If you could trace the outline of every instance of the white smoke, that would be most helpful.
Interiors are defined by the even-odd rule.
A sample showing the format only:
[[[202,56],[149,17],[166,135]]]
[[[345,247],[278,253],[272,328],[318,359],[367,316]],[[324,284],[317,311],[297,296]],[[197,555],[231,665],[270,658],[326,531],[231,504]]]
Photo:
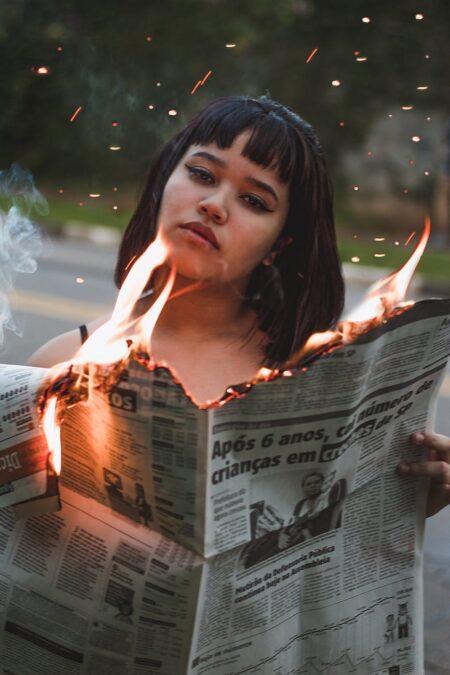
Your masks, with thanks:
[[[33,210],[42,215],[48,212],[47,202],[35,186],[31,174],[14,163],[9,170],[0,171],[0,347],[3,343],[5,329],[9,329],[19,336],[23,333],[17,326],[13,318],[8,297],[12,291],[18,273],[34,273],[37,268],[37,260],[43,249],[42,237],[39,228],[31,219],[31,214]]]

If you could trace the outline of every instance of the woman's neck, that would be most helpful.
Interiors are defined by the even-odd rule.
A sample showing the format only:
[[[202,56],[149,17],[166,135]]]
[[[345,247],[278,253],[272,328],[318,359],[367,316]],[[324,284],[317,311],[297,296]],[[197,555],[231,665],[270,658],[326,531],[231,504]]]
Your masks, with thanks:
[[[163,309],[157,323],[157,332],[182,335],[187,339],[221,339],[225,337],[245,339],[255,325],[256,318],[253,311],[244,303],[241,291],[230,285],[221,284],[220,286],[207,283],[197,283],[177,277],[170,296]]]

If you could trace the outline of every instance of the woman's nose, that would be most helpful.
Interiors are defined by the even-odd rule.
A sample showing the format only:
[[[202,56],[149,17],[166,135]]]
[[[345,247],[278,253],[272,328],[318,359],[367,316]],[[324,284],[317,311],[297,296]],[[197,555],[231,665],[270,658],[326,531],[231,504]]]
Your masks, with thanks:
[[[224,201],[217,196],[215,197],[205,198],[199,202],[198,206],[198,210],[201,215],[206,216],[210,219],[215,223],[220,224],[225,224],[227,217],[227,210],[223,202]]]

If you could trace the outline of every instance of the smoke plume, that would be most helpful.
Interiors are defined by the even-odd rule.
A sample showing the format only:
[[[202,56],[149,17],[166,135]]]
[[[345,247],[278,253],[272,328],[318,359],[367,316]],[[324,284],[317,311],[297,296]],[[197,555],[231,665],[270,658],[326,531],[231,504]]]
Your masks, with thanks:
[[[48,212],[47,202],[35,186],[31,174],[14,163],[10,169],[0,171],[0,347],[3,343],[5,329],[9,329],[19,336],[21,332],[13,319],[8,296],[12,292],[17,274],[22,273],[34,273],[37,268],[36,260],[41,253],[43,247],[41,234],[38,226],[30,220],[33,210],[42,215]]]

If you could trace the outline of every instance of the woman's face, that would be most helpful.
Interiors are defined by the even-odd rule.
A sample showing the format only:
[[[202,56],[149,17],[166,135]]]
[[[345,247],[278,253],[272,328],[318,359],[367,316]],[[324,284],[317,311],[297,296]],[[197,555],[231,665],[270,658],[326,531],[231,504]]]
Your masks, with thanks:
[[[282,231],[288,212],[288,186],[281,182],[276,171],[259,166],[241,154],[250,134],[246,132],[237,137],[229,149],[220,149],[215,143],[191,146],[172,173],[165,187],[158,217],[159,231],[169,248],[171,260],[175,263],[179,275],[192,279],[232,283],[244,291],[252,271],[270,254]]]

